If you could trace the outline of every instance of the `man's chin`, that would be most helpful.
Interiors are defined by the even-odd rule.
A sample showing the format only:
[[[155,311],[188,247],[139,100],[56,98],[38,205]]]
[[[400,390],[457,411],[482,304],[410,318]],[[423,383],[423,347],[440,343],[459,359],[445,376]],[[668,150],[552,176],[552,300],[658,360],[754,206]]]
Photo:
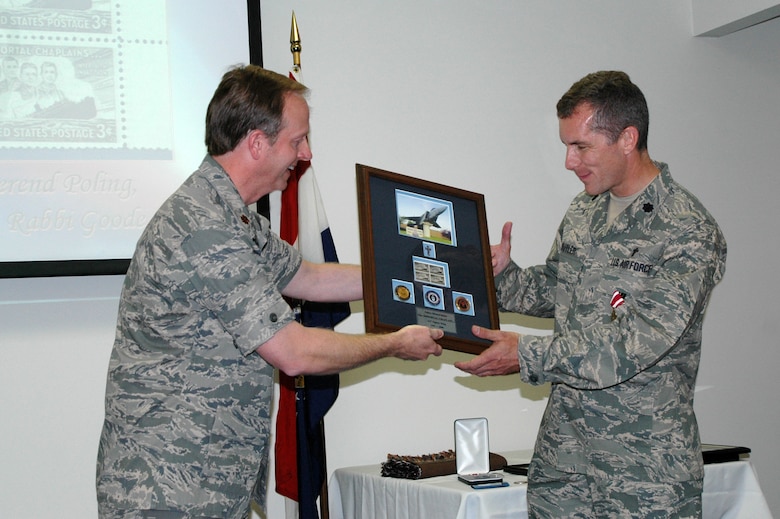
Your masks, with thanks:
[[[596,196],[602,193],[603,189],[602,191],[599,186],[594,185],[583,182],[584,191],[589,195],[592,196]]]

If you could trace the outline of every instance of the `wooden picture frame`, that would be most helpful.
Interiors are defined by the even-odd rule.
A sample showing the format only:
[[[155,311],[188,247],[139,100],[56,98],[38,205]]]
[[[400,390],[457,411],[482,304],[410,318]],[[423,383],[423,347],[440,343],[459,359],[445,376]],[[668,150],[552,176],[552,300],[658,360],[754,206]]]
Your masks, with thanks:
[[[366,331],[370,333],[391,332],[411,323],[444,329],[445,335],[439,342],[444,348],[477,355],[492,343],[473,336],[471,329],[473,324],[498,330],[499,322],[483,195],[356,163],[357,183]]]

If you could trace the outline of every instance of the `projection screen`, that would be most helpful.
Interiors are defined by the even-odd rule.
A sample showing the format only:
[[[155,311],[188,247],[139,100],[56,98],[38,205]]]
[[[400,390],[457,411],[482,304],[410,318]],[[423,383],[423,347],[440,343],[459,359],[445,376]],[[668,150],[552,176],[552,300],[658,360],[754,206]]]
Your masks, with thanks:
[[[204,125],[206,106],[222,74],[232,65],[250,62],[246,0],[0,0],[0,228],[0,277],[123,273],[139,236],[152,214],[198,165],[205,154]]]

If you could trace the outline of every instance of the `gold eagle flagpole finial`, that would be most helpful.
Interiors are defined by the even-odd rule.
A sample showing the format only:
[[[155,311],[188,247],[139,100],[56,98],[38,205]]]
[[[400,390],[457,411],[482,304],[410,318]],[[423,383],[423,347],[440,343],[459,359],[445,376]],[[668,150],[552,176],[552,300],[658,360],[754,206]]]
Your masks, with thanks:
[[[302,50],[301,41],[296,18],[294,11],[293,10],[292,15],[290,42],[290,50],[293,55],[293,66],[297,72],[300,68],[300,54]]]

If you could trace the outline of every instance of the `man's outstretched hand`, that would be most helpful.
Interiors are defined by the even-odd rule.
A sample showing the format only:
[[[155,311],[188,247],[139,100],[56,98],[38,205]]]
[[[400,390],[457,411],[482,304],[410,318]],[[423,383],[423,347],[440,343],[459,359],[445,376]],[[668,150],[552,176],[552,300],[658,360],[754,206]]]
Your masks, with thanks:
[[[467,362],[455,362],[455,367],[471,374],[482,377],[487,376],[504,375],[519,372],[518,341],[521,334],[484,328],[474,325],[471,332],[476,336],[493,342],[493,344],[479,355]]]

